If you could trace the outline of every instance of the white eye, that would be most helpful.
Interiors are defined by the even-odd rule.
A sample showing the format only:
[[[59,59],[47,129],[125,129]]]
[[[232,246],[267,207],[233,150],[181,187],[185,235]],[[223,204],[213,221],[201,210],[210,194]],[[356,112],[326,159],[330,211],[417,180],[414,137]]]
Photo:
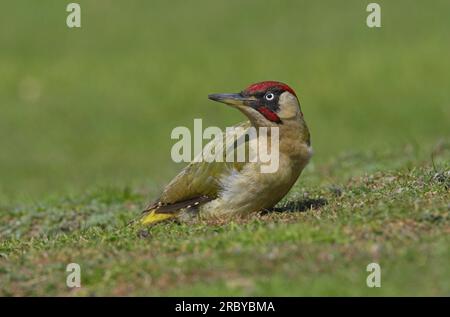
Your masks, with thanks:
[[[269,101],[273,100],[275,96],[274,95],[273,93],[269,93],[265,95],[265,99]]]

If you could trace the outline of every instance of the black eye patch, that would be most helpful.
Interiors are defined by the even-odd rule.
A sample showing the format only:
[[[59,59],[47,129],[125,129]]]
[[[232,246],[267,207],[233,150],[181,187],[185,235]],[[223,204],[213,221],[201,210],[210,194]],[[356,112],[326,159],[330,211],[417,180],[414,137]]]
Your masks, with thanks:
[[[279,103],[278,105],[280,95],[280,91],[276,89],[274,89],[266,92],[260,101],[262,105],[266,106],[266,107],[275,112],[279,110]],[[273,99],[271,100],[267,100],[266,97],[269,94],[273,94]]]
[[[251,102],[247,103],[252,106],[254,108],[263,107],[263,106],[274,112],[278,112],[279,110],[279,98],[280,96],[285,90],[275,87],[269,89],[265,91],[257,91],[251,94],[246,93],[245,91],[241,92],[242,97],[243,96],[249,97],[251,96],[256,98],[257,100],[250,103]],[[273,99],[268,101],[265,97],[269,94],[273,94]]]

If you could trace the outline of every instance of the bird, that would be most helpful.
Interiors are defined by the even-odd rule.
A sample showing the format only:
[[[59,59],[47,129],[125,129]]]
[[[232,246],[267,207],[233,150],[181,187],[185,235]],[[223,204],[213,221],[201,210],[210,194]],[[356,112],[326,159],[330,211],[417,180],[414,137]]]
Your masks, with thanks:
[[[170,219],[184,221],[203,219],[231,218],[271,209],[285,196],[296,182],[312,155],[310,134],[296,93],[291,87],[284,83],[276,81],[264,81],[250,85],[239,93],[213,94],[207,95],[210,100],[223,103],[242,112],[248,120],[238,124],[232,129],[222,133],[222,142],[220,143],[215,139],[209,142],[203,149],[221,146],[225,149],[231,147],[235,150],[243,146],[248,150],[253,144],[245,135],[252,127],[256,129],[265,128],[269,129],[278,128],[278,167],[276,171],[263,173],[261,168],[263,164],[261,160],[251,161],[204,160],[200,161],[195,159],[170,181],[160,196],[146,207],[138,221],[143,225],[150,225]],[[261,141],[264,137],[266,142],[271,143],[269,134],[257,133],[252,140]],[[240,143],[234,140],[245,137]]]

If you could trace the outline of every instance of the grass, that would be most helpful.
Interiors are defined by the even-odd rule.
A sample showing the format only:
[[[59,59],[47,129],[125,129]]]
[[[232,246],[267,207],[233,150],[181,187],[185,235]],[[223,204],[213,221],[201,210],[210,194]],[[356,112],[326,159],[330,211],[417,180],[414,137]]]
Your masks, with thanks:
[[[449,210],[450,64],[449,1],[378,1],[382,8],[382,29],[369,29],[365,24],[367,4],[357,0],[340,3],[333,1],[193,1],[131,1],[124,3],[79,0],[82,10],[82,29],[67,29],[65,2],[49,1],[12,1],[2,4],[0,15],[0,270],[0,295],[449,295]],[[194,118],[203,118],[203,126],[230,126],[244,119],[240,113],[205,99],[208,93],[239,91],[252,82],[269,79],[287,82],[296,90],[311,132],[315,156],[297,184],[274,212],[226,223],[202,223],[192,226],[166,223],[144,231],[126,225],[181,167],[170,160],[170,133],[175,126],[192,127]],[[82,266],[82,289],[70,291],[65,285],[67,263],[76,262]],[[382,268],[382,288],[372,290],[365,285],[367,263],[378,261]]]
[[[1,216],[0,271],[0,293],[4,295],[285,295],[450,295],[449,249],[450,237],[450,175],[448,150],[436,156],[437,171],[430,162],[408,158],[406,150],[381,156],[370,153],[357,153],[344,155],[329,163],[308,170],[302,179],[280,205],[285,206],[289,202],[327,201],[314,209],[294,210],[287,208],[283,211],[255,215],[228,223],[201,223],[193,225],[164,223],[145,229],[127,226],[128,221],[138,214],[146,197],[138,188],[104,188],[78,196],[58,197],[34,205],[18,207]],[[67,289],[65,267],[70,262],[80,263],[82,272],[82,289]],[[373,289],[366,286],[366,265],[377,261],[382,267],[382,288]],[[369,174],[365,170],[366,166],[374,166]]]

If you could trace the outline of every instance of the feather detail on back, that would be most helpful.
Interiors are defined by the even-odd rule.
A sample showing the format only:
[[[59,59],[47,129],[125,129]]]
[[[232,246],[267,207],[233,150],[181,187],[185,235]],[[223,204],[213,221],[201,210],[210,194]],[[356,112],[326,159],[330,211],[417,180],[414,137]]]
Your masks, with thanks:
[[[247,162],[226,162],[226,152],[232,150],[236,151],[240,147],[248,147],[248,140],[243,138],[251,126],[249,121],[233,126],[233,130],[222,133],[221,142],[215,139],[210,142],[204,147],[204,151],[198,155],[203,155],[203,160],[199,161],[197,157],[187,166],[167,185],[159,198],[156,202],[151,204],[144,210],[144,214],[140,220],[141,224],[151,224],[175,217],[180,211],[195,210],[202,205],[215,199],[221,190],[223,185],[221,180],[226,177],[231,173],[242,170]],[[210,157],[212,148],[221,147],[221,152],[217,155],[223,155],[222,162],[214,159]]]
[[[248,162],[238,162],[234,159],[233,162],[226,162],[225,154],[230,147],[236,149],[239,147],[248,147],[248,141],[235,142],[239,139],[246,133],[251,126],[249,122],[245,122],[238,125],[234,126],[234,130],[228,133],[224,132],[220,141],[214,139],[205,146],[202,154],[204,159],[200,162],[197,157],[176,176],[165,188],[158,201],[164,204],[172,204],[201,196],[207,196],[212,198],[216,198],[221,188],[220,179],[229,174],[231,170],[241,170]],[[210,149],[221,146],[223,151],[218,155],[223,155],[222,162],[210,159],[206,159],[206,157],[210,158]]]

